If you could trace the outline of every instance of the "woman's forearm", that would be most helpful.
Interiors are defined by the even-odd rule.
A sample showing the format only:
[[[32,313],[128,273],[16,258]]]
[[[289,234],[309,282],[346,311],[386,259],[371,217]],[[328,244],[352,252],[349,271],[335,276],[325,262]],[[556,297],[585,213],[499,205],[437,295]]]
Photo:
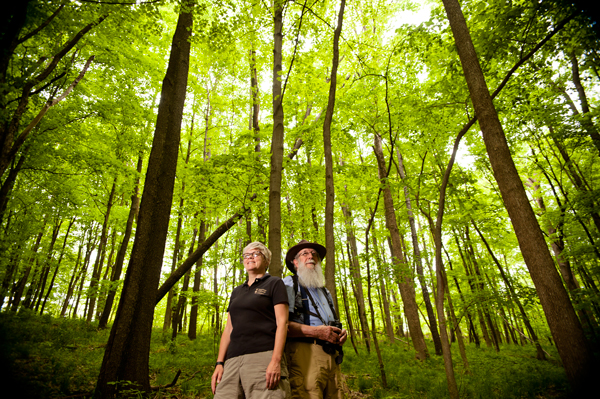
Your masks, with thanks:
[[[224,361],[230,341],[230,337],[232,329],[232,326],[230,318],[228,313],[228,319],[224,330],[221,337],[219,349],[218,354],[217,361],[222,362]]]
[[[283,356],[284,348],[287,335],[288,323],[288,304],[279,304],[275,306],[275,311],[276,321],[277,327],[275,337],[275,341],[273,351],[272,360],[280,361]]]

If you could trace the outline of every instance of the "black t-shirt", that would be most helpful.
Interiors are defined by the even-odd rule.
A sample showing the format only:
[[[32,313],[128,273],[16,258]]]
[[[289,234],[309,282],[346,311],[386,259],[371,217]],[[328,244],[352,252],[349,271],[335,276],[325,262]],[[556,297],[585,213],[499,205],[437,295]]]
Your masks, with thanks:
[[[233,290],[227,310],[233,327],[230,337],[230,342],[225,359],[247,354],[257,353],[274,349],[275,334],[277,327],[274,306],[283,303],[288,304],[288,299],[286,289],[282,279],[265,274],[263,277],[256,279],[252,286],[248,286],[248,281]]]

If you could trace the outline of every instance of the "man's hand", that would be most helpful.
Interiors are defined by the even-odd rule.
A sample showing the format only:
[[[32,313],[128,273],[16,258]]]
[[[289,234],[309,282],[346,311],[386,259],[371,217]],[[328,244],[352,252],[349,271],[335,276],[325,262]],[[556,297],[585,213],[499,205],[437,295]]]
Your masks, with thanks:
[[[271,360],[267,368],[266,373],[266,379],[267,389],[271,390],[276,388],[279,382],[281,374],[280,366],[280,362],[278,361]]]
[[[333,344],[341,344],[342,333],[346,331],[333,326],[322,325],[317,327],[318,331],[317,338],[321,340],[329,342]],[[344,342],[346,338],[346,335],[344,335]]]
[[[224,367],[221,365],[217,365],[215,368],[214,372],[211,379],[211,386],[213,394],[214,395],[216,391],[217,385],[217,384],[221,382],[222,376],[224,371]]]
[[[342,345],[346,342],[348,336],[347,334],[347,330],[343,328],[339,336],[339,344]]]

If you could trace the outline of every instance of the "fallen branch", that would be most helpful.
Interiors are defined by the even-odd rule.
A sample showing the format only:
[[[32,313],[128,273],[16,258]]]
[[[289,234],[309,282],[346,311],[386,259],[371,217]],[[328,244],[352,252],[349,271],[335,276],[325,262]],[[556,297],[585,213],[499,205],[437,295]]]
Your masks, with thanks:
[[[401,339],[397,337],[394,337],[395,339],[406,344],[408,346],[410,346],[410,343]]]
[[[181,265],[176,269],[158,289],[156,299],[156,305],[162,299],[177,282],[182,277],[186,274],[207,250],[225,233],[250,209],[245,207],[219,226]],[[255,199],[257,195],[253,195],[250,199],[251,201]]]
[[[154,391],[158,391],[158,390],[172,387],[175,385],[181,373],[181,370],[179,369],[174,378],[172,382],[168,384],[155,387],[151,387],[151,390]]]

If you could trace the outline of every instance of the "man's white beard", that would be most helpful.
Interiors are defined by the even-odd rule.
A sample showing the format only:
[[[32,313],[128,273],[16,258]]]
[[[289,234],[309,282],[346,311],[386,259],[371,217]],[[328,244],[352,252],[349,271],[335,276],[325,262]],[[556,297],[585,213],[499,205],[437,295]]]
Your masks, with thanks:
[[[308,268],[305,263],[299,260],[298,263],[297,273],[300,279],[301,284],[307,288],[319,288],[324,286],[324,278],[322,270],[320,261],[316,261],[313,269]]]

